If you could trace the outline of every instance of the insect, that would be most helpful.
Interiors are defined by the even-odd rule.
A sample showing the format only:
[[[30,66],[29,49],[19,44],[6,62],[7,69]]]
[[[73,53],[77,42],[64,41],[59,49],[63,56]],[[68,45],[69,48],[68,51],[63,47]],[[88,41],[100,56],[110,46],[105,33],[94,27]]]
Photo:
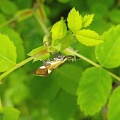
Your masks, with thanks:
[[[75,57],[70,55],[68,56],[60,56],[62,55],[56,57],[51,61],[47,61],[43,64],[44,65],[38,68],[38,69],[34,71],[34,74],[37,76],[43,76],[44,77],[49,75],[52,71],[53,70],[60,66],[61,65],[65,62],[70,59],[74,59]]]

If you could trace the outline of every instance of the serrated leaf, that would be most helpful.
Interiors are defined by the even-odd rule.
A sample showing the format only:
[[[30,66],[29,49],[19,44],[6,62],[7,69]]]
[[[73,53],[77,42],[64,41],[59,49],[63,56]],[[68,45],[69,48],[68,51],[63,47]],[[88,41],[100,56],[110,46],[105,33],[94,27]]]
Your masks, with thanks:
[[[25,59],[25,52],[23,44],[23,40],[22,39],[18,33],[12,29],[6,27],[1,29],[0,28],[0,33],[8,35],[9,37],[13,42],[16,47],[17,58],[17,62],[20,62]]]
[[[83,18],[82,22],[82,26],[85,27],[89,26],[92,22],[93,20],[94,14],[90,14],[92,15],[85,15]]]
[[[77,101],[80,106],[80,108],[83,112],[84,110],[85,115],[94,115],[94,114],[99,112],[106,103],[111,91],[112,85],[111,81],[112,81],[110,76],[108,72],[102,68],[98,68],[92,67],[93,68],[88,68],[83,74],[79,84],[78,91],[77,93],[78,97]]]
[[[50,55],[51,54],[47,52],[47,48],[45,46],[41,46],[41,47],[36,48],[31,51],[28,55],[31,56],[35,57],[34,58],[33,62],[34,60],[34,62],[38,60],[43,60],[47,59]]]
[[[61,20],[55,23],[51,29],[52,35],[52,39],[54,40],[58,40],[64,38],[66,34],[67,30],[66,24],[63,18]]]
[[[3,72],[9,69],[15,65],[16,63],[17,54],[16,53],[16,48],[13,43],[9,38],[10,37],[0,34],[0,72]]]
[[[120,64],[120,25],[119,25],[115,27],[113,27],[103,34],[103,36],[104,40],[106,41],[96,47],[95,54],[96,52],[96,58],[97,58],[99,63],[103,66],[107,68],[114,68],[119,66]]]
[[[95,46],[103,42],[103,41],[99,34],[94,31],[90,30],[82,30],[78,31],[75,35],[78,40],[78,41],[87,46]]]
[[[120,118],[120,86],[116,88],[113,92],[110,98],[108,106],[108,110],[107,117],[108,115],[108,120],[119,120]]]
[[[18,120],[20,113],[20,111],[12,107],[6,106],[8,107],[5,107],[3,108],[4,120]]]
[[[68,24],[68,28],[74,33],[75,33],[82,28],[82,17],[79,13],[79,12],[74,9],[76,8],[74,8],[69,12],[67,20]]]

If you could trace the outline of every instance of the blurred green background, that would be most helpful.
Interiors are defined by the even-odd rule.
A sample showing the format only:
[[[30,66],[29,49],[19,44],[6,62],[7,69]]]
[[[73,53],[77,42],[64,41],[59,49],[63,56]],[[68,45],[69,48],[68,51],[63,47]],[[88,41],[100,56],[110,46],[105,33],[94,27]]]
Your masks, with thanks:
[[[21,111],[20,120],[105,120],[106,118],[102,112],[91,117],[87,116],[85,117],[83,112],[80,111],[79,106],[77,106],[77,101],[76,90],[82,73],[86,68],[91,66],[91,65],[82,60],[77,60],[79,61],[73,62],[69,61],[57,69],[52,72],[48,77],[38,77],[33,74],[34,70],[43,64],[42,62],[38,61],[33,63],[32,61],[24,65],[24,66],[13,72],[3,80],[3,84],[0,87],[0,94],[3,106],[13,106]],[[25,19],[19,20],[16,16],[21,10],[32,9],[38,9],[38,11],[41,16],[37,16],[44,21],[44,23],[48,29],[63,16],[66,20],[68,14],[70,10],[74,7],[83,15],[88,14],[95,14],[94,20],[89,28],[101,34],[107,30],[111,27],[116,25],[120,23],[120,0],[25,0],[0,0],[0,33],[8,35],[10,39],[14,41],[17,51],[17,61],[18,63],[27,58],[28,58],[27,54],[33,49],[42,45],[43,45],[43,38],[45,34],[43,30],[36,19],[34,15],[32,16],[22,17]],[[87,47],[81,44],[74,43],[72,46],[75,50],[85,56],[94,61],[96,61],[94,53],[94,47]],[[114,71],[117,72],[118,70]]]

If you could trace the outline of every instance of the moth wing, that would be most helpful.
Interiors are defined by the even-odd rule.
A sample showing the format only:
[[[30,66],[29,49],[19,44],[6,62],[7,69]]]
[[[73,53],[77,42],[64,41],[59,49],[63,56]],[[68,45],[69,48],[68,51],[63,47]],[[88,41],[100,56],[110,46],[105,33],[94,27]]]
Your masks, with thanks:
[[[34,72],[35,75],[38,76],[48,76],[49,75],[48,70],[45,66],[42,66],[40,67],[35,71]]]

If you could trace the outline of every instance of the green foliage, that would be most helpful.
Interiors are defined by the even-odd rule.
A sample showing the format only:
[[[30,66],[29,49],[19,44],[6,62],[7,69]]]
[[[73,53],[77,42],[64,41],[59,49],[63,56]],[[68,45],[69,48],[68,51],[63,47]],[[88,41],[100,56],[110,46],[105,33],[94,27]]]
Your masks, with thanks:
[[[28,55],[34,57],[35,57],[33,61],[36,62],[34,61],[40,60],[44,60],[46,59],[51,55],[47,52],[47,48],[45,46],[41,46],[41,47],[36,48],[31,51]]]
[[[119,15],[120,17],[120,11],[117,9],[113,9],[115,10],[112,10],[109,16],[110,16],[110,20],[114,22],[119,24],[120,19]]]
[[[9,106],[3,108],[3,112],[4,120],[18,120],[20,112],[20,111],[12,107],[7,107]]]
[[[19,62],[25,59],[25,55],[24,51],[25,51],[23,44],[23,41],[19,34],[14,30],[10,28],[6,28],[8,27],[0,29],[0,33],[4,34],[9,36],[10,40],[12,40],[14,44],[16,47],[17,58],[17,62]]]
[[[119,7],[119,2],[112,0],[39,0],[30,0],[25,2],[24,0],[0,0],[0,72],[5,72],[0,74],[0,97],[2,101],[0,103],[0,120],[66,120],[118,120],[120,111],[119,106],[119,84],[116,80],[120,81],[120,67],[119,40],[120,26],[116,24],[120,24],[119,15],[120,12]],[[38,77],[33,74],[38,67],[40,71],[51,71],[50,75],[46,77]],[[60,63],[61,66],[55,69],[51,61]],[[60,52],[64,57],[59,61],[60,57],[57,52]],[[49,60],[49,64],[44,64]],[[111,80],[110,74],[114,78]],[[111,90],[114,90],[110,96]],[[11,105],[16,107],[7,107]],[[58,56],[58,60],[54,58]],[[103,67],[110,69],[103,69]],[[95,67],[91,67],[92,64]],[[75,57],[68,56],[70,55]]]
[[[59,120],[65,120],[72,119],[77,109],[77,105],[75,104],[76,100],[76,99],[75,97],[70,95],[71,94],[67,94],[63,91],[60,91],[57,97],[57,98],[54,99],[54,101],[52,101],[49,108],[51,116],[54,118],[52,119]]]
[[[65,91],[69,93],[74,95],[75,94],[76,94],[77,89],[79,81],[80,76],[81,78],[82,69],[78,68],[80,67],[76,65],[73,64],[75,63],[69,64],[66,63],[63,68],[62,66],[57,70],[53,72],[57,73],[53,76],[57,79],[55,79],[58,83],[61,88]],[[58,73],[60,77],[55,76],[57,75]],[[77,71],[72,71],[71,69],[75,70]],[[68,72],[69,70],[69,74]]]
[[[119,104],[120,98],[119,94],[120,92],[120,87],[117,87],[113,92],[110,98],[108,106],[108,114],[107,115],[109,120],[116,120],[120,118],[120,113],[119,115],[120,109],[120,102]]]
[[[70,0],[57,0],[61,3],[66,3]]]
[[[96,56],[98,60],[101,65],[107,68],[114,68],[119,66],[120,64],[120,60],[119,62],[120,56],[119,52],[120,50],[120,46],[119,48],[120,44],[120,39],[119,35],[120,31],[120,25],[117,26],[110,29],[106,32],[103,34],[103,36],[104,40],[106,41],[96,47]]]
[[[32,10],[30,9],[26,9],[22,11],[16,13],[15,16],[16,17],[18,22],[22,21],[32,16]]]
[[[76,8],[73,8],[68,15],[67,21],[68,23],[68,28],[74,33],[75,33],[82,28],[82,17],[79,13],[79,12],[74,9]]]
[[[0,34],[0,65],[1,67],[0,72],[3,72],[8,70],[16,64],[17,55],[16,52],[16,48],[13,43],[9,38],[10,37]]]
[[[85,27],[89,26],[93,20],[94,14],[90,14],[92,15],[85,15],[83,18],[82,22],[82,26]]]
[[[79,41],[83,44],[87,46],[95,46],[103,42],[102,38],[94,31],[88,30],[81,30],[77,32],[76,35],[75,35],[78,40]]]
[[[92,115],[96,113],[97,112],[99,112],[106,103],[111,91],[112,84],[111,83],[111,78],[107,71],[101,68],[88,68],[85,72],[84,71],[80,80],[78,89],[77,93],[78,97],[77,101],[80,106],[81,110],[84,111],[85,115]]]
[[[59,51],[63,50],[69,46],[73,42],[75,36],[76,38],[77,40],[78,38],[78,41],[87,46],[95,46],[101,43],[102,42],[103,42],[102,38],[99,35],[99,34],[94,31],[88,29],[84,30],[79,30],[83,28],[81,27],[86,27],[90,25],[93,19],[94,15],[94,14],[89,15],[85,15],[83,18],[78,11],[77,12],[75,8],[73,8],[68,15],[67,19],[67,23],[68,27],[70,30],[68,30],[68,32],[67,31],[66,24],[65,23],[63,19],[62,19],[54,24],[51,30],[52,32],[52,44],[50,49],[52,50],[50,51],[57,51],[55,50]],[[70,34],[66,34],[66,31],[67,33],[71,33]],[[74,37],[72,37],[73,35]]]
[[[1,98],[0,101],[0,113],[2,113],[2,107]]]
[[[0,23],[6,22],[5,21],[6,19],[4,15],[2,14],[0,14]]]
[[[65,37],[67,30],[67,29],[64,19],[61,19],[61,20],[55,23],[51,29],[53,42],[55,41],[53,40],[61,39]]]
[[[12,2],[8,0],[3,0],[5,1],[0,1],[0,8],[2,11],[3,12],[8,15],[9,15],[13,14],[17,12],[17,6]]]
[[[3,115],[4,114],[0,113],[0,120],[4,120]]]
[[[18,120],[20,113],[20,111],[14,108],[9,106],[3,107],[2,106],[1,99],[0,101],[0,120]]]

